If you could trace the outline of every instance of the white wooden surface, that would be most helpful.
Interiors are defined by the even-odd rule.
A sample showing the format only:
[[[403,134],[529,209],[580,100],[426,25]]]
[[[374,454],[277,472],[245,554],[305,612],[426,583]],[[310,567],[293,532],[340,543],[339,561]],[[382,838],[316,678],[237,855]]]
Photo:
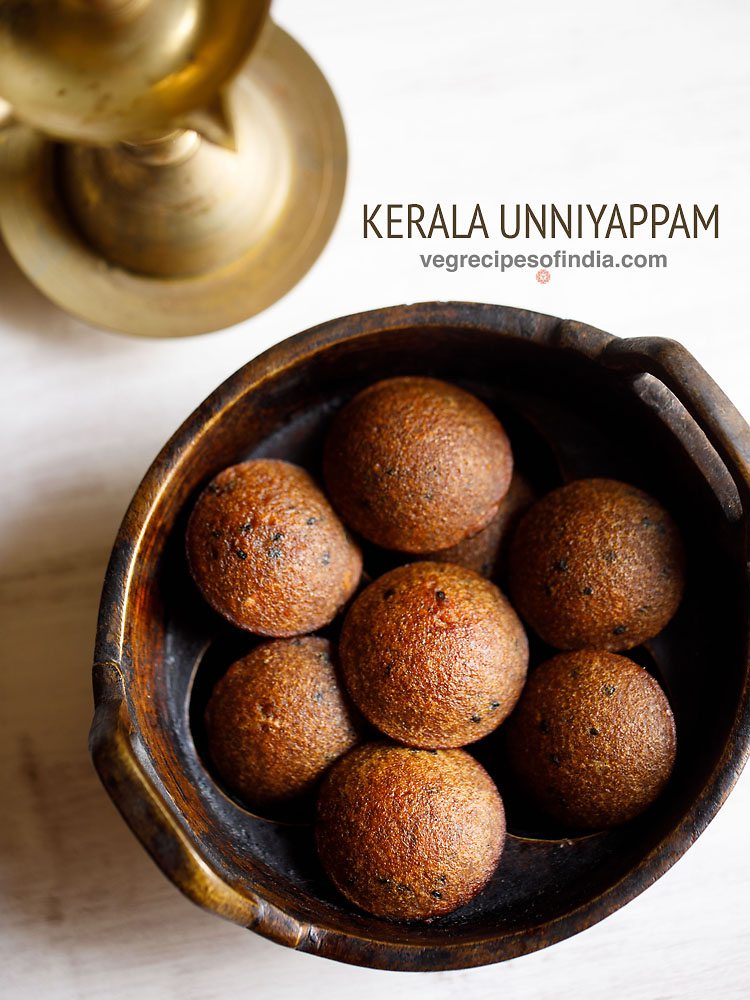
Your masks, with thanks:
[[[17,998],[287,998],[311,992],[335,998],[405,997],[424,989],[433,997],[648,998],[744,997],[750,995],[747,836],[750,813],[750,776],[746,774],[712,826],[670,873],[625,909],[575,939],[500,967],[425,976],[362,971],[290,952],[194,909],[163,879],[121,821],[94,776],[85,747],[91,708],[89,671],[99,590],[109,548],[127,501],[151,458],[184,416],[223,378],[272,342],[331,316],[375,306],[439,297],[498,301],[585,320],[621,335],[665,334],[683,340],[749,416],[746,241],[750,223],[747,193],[750,7],[742,0],[637,0],[618,6],[586,1],[518,3],[383,0],[369,5],[331,0],[278,0],[276,15],[320,60],[341,99],[351,143],[351,176],[345,208],[333,240],[311,274],[284,301],[242,327],[188,342],[145,342],[97,332],[58,312],[28,286],[0,247],[1,513],[2,672],[0,676],[0,754],[3,812],[0,828],[0,996]],[[528,272],[429,272],[417,266],[418,247],[406,241],[376,244],[360,240],[361,202],[444,201],[720,201],[721,239],[675,244],[667,271],[557,272],[545,287]]]

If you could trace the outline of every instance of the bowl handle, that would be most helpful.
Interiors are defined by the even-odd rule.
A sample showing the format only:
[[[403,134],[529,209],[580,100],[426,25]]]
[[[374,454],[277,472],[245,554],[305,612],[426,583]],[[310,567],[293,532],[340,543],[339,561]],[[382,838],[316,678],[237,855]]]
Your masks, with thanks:
[[[654,337],[611,340],[599,357],[608,367],[633,374],[649,374],[657,378],[668,388],[694,419],[724,463],[737,489],[742,509],[726,513],[733,519],[747,522],[750,515],[750,427],[736,408],[716,383],[683,345],[671,339]]]
[[[187,897],[200,906],[242,926],[258,930],[266,936],[292,947],[298,947],[308,928],[267,901],[244,889],[234,888],[213,870],[158,792],[142,761],[147,759],[130,717],[123,676],[115,662],[95,663],[93,670],[96,707],[89,738],[89,748],[98,774],[113,801],[132,830],[164,873]]]

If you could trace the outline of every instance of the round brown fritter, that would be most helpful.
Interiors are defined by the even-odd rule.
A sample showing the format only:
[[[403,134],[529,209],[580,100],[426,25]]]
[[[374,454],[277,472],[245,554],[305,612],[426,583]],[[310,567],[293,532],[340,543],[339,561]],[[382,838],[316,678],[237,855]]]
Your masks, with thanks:
[[[329,623],[353,594],[361,577],[361,555],[326,499],[307,472],[291,463],[270,459],[258,459],[227,468],[216,476],[200,495],[189,520],[187,532],[187,553],[191,572],[201,592],[214,609],[238,627],[266,636],[287,636],[311,632]]]
[[[659,796],[672,771],[676,750],[675,722],[668,701],[657,682],[648,672],[628,658],[607,652],[583,650],[556,655],[532,672],[518,706],[508,722],[505,732],[510,762],[522,790],[551,817],[575,828],[594,829],[616,825],[637,816]]]
[[[388,736],[407,745],[426,748],[455,747],[474,742],[496,728],[511,712],[524,684],[528,660],[527,638],[520,620],[497,587],[474,572],[456,565],[420,562],[399,567],[383,575],[360,594],[345,616],[339,647],[342,676],[355,704],[371,723]]]
[[[336,417],[327,440],[324,458],[325,481],[334,506],[354,530],[381,547],[419,554],[448,547],[481,530],[492,518],[508,489],[512,471],[512,456],[508,439],[500,423],[482,401],[458,388],[433,378],[401,377],[376,383],[355,396]]]
[[[520,518],[534,501],[534,495],[528,483],[518,472],[514,470],[509,489],[492,520],[479,532],[451,547],[426,554],[422,558],[429,561],[455,563],[480,573],[484,576],[493,577],[504,559],[505,551],[512,533]]]
[[[322,785],[318,801],[316,839],[323,867],[341,893],[357,906],[380,917],[407,920],[423,920],[446,914],[465,904],[484,888],[496,869],[505,841],[505,817],[501,798],[487,772],[463,750],[414,750],[381,742],[357,747],[331,769]]]
[[[684,590],[684,551],[678,529],[664,508],[653,498],[637,488],[613,480],[589,479],[572,482],[554,491],[535,504],[519,523],[510,548],[510,591],[514,605],[545,641],[560,649],[593,648],[617,651],[629,649],[659,633],[676,612]]]
[[[329,641],[318,637],[267,641],[235,663],[214,687],[205,715],[209,754],[219,775],[228,788],[250,806],[261,808],[289,803],[311,792],[328,767],[358,741],[356,724],[338,683],[332,661]]]

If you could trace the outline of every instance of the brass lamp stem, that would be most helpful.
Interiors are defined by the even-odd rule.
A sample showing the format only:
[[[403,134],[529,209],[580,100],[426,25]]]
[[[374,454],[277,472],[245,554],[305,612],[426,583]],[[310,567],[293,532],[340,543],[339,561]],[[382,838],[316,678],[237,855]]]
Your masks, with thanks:
[[[11,105],[0,97],[0,130],[7,125],[9,125],[13,119],[13,110]]]
[[[126,17],[130,17],[137,13],[149,3],[149,0],[71,0],[77,7],[84,6],[103,16],[110,16],[114,18],[119,19]]]
[[[123,142],[121,146],[125,153],[135,161],[152,166],[174,166],[187,160],[196,153],[201,143],[201,138],[195,131],[188,129],[179,129],[170,132],[163,136],[138,142]]]

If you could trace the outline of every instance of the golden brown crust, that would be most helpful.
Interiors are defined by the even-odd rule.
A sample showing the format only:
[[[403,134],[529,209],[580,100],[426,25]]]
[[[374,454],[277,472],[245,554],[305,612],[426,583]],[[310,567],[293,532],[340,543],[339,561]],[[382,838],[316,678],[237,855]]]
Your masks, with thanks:
[[[684,587],[684,552],[679,532],[668,513],[658,502],[639,489],[613,480],[589,479],[570,483],[543,497],[521,520],[510,547],[510,590],[514,605],[545,641],[560,649],[593,648],[617,651],[630,649],[660,632],[679,606]]]
[[[233,665],[214,688],[206,710],[206,727],[210,757],[226,786],[250,806],[262,808],[282,804],[309,794],[330,765],[358,742],[357,728],[338,683],[332,662],[329,642],[318,636],[265,642]]]
[[[451,912],[465,904],[486,886],[497,866],[505,841],[505,818],[502,802],[493,781],[473,758],[461,750],[424,751],[407,749],[383,742],[359,746],[334,766],[325,779],[319,796],[316,840],[323,867],[344,896],[359,907],[381,917],[406,920],[423,920]]]
[[[489,409],[471,394],[434,378],[402,377],[376,383],[355,396],[336,417],[325,447],[324,470],[327,488],[336,508],[352,528],[371,541],[388,549],[422,553],[451,546],[482,529],[492,519],[508,489],[512,471],[512,455],[505,431]]]
[[[528,660],[528,646],[522,623],[497,587],[472,571],[456,565],[420,562],[398,567],[376,580],[359,595],[345,617],[339,648],[342,677],[356,705],[373,725],[395,740],[413,746],[429,748],[461,746],[477,740],[494,730],[512,710],[524,684]]]
[[[491,521],[479,532],[461,541],[454,546],[429,553],[421,557],[425,561],[454,563],[475,571],[486,577],[494,577],[504,559],[511,535],[521,517],[532,504],[535,498],[532,489],[520,473],[514,470],[508,491]]]
[[[606,652],[585,650],[557,655],[532,671],[518,706],[507,725],[506,736],[510,762],[522,788],[548,815],[572,827],[593,829],[617,825],[639,814],[659,796],[671,774],[676,752],[676,731],[671,707],[655,678],[628,658]]]
[[[270,459],[258,459],[227,468],[218,474],[200,495],[189,520],[187,532],[187,553],[191,572],[201,592],[214,609],[238,627],[263,635],[281,637],[311,632],[329,623],[353,594],[361,577],[361,555],[326,499],[307,472],[291,463]]]

